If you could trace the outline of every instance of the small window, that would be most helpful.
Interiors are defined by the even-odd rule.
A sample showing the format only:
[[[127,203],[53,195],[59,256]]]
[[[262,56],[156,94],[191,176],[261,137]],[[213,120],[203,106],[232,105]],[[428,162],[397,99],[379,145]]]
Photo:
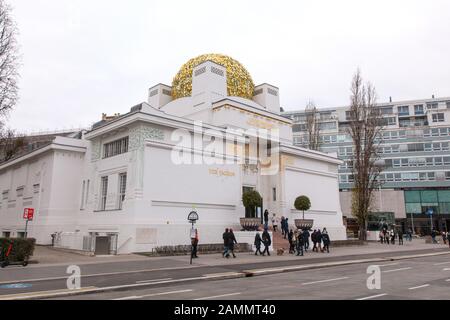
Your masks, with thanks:
[[[442,157],[436,157],[435,159],[434,157],[434,162],[436,166],[441,166],[443,164]]]
[[[436,113],[432,115],[432,118],[433,122],[443,122],[445,121],[444,114],[445,113]]]
[[[40,192],[40,184],[34,184],[33,187],[33,193],[36,194]]]
[[[422,105],[415,105],[414,107],[415,111],[415,115],[423,115],[424,113],[424,106]]]
[[[273,200],[274,202],[277,201],[277,194],[276,190],[277,192],[276,188],[273,188],[272,190],[273,196]]]
[[[11,234],[11,232],[9,231],[4,231],[2,234],[3,238],[10,238]]]
[[[25,232],[17,232],[17,238],[25,238]]]
[[[438,107],[438,103],[427,103],[427,109],[437,109]]]
[[[81,197],[81,201],[80,210],[83,210],[84,208],[85,198],[84,200],[85,194],[85,190],[86,182],[87,181],[83,180],[82,185]]]
[[[108,178],[109,177],[105,176],[101,178],[101,190],[100,195],[101,193],[100,204],[100,211],[105,211],[106,209],[107,196],[108,188]]]
[[[16,189],[17,193],[17,197],[23,197],[24,193],[24,187],[20,187]]]
[[[7,200],[9,197],[9,190],[5,190],[7,191],[3,191],[2,196],[2,200]]]
[[[398,109],[398,114],[401,115],[409,115],[409,106],[399,106]]]
[[[129,137],[126,137],[109,143],[104,144],[103,153],[103,158],[107,158],[111,157],[128,152]]]
[[[123,205],[124,199],[125,201],[126,189],[127,177],[127,173],[122,173],[120,174],[119,175],[119,198],[118,209],[121,210]]]

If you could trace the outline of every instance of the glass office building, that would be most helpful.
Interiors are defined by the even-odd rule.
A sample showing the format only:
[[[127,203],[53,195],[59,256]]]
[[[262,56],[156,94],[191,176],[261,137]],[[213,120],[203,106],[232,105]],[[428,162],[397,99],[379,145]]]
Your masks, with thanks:
[[[380,147],[380,156],[385,167],[379,178],[381,187],[374,192],[374,212],[391,212],[395,214],[396,223],[405,229],[413,227],[417,233],[428,234],[431,229],[431,222],[436,230],[450,230],[450,98],[434,98],[418,100],[385,103],[377,105],[383,117],[383,128],[379,137]],[[320,151],[337,154],[344,162],[339,169],[339,178],[342,210],[345,216],[351,218],[350,202],[353,182],[352,170],[353,144],[348,131],[350,121],[349,106],[338,108],[318,108],[318,119],[320,131]],[[284,112],[284,116],[293,120],[294,144],[308,148],[309,145],[305,111]],[[431,218],[426,214],[432,212]]]

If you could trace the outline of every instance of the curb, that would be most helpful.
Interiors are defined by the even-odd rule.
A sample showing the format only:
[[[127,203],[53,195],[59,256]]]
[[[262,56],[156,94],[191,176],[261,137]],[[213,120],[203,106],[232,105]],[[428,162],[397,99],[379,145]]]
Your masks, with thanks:
[[[352,260],[331,262],[282,267],[269,268],[265,269],[255,269],[231,272],[212,274],[207,274],[199,277],[187,278],[136,284],[113,286],[98,288],[94,287],[82,288],[78,290],[74,290],[65,292],[50,292],[32,293],[28,296],[22,296],[3,298],[3,300],[37,300],[41,299],[65,297],[87,294],[107,292],[121,291],[132,288],[147,288],[159,284],[185,283],[202,280],[220,280],[244,278],[288,272],[317,269],[339,266],[361,264],[375,262],[385,262],[425,257],[445,255],[449,255],[450,252],[435,252],[437,253],[420,254],[401,256],[375,258]]]

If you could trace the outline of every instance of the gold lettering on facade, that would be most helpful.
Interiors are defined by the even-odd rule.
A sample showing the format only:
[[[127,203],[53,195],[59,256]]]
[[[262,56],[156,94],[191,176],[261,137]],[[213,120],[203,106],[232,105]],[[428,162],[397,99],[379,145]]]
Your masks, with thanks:
[[[233,177],[235,176],[235,172],[230,171],[226,170],[218,169],[209,169],[209,174],[212,175],[228,177]]]

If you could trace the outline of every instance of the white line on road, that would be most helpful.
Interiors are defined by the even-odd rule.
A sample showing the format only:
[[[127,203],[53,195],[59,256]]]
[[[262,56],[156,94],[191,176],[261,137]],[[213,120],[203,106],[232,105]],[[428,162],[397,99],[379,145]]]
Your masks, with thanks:
[[[447,279],[446,282],[450,282],[450,279]]]
[[[195,300],[205,300],[217,298],[232,296],[239,295],[242,293],[238,292],[236,293],[232,293],[220,295],[205,297],[194,299]]]
[[[387,273],[401,271],[412,269],[412,267],[407,267],[405,268],[395,269],[382,271],[382,272]]]
[[[380,294],[367,297],[356,299],[357,300],[367,300],[376,298],[388,295],[385,293],[382,294]]]
[[[136,283],[146,283],[158,281],[172,280],[174,278],[163,278],[161,279],[154,279],[146,280],[136,281]]]
[[[348,277],[340,277],[342,278],[338,278],[323,280],[317,281],[304,283],[300,285],[307,285],[321,283],[336,281],[341,280],[348,279]]]
[[[391,266],[398,265],[401,263],[390,263],[388,264],[376,265],[380,267]]]
[[[450,264],[450,261],[445,261],[447,262],[442,262],[433,264],[433,266],[443,265],[446,264]]]
[[[188,290],[182,290],[165,292],[150,294],[138,296],[132,296],[114,299],[112,300],[124,300],[141,299],[147,297],[159,296],[180,293],[192,292],[194,290],[190,289],[186,289]]]
[[[450,268],[445,268],[441,271],[450,271]]]
[[[430,284],[426,284],[424,285],[413,287],[407,289],[412,290],[413,290],[426,287],[430,286]]]

